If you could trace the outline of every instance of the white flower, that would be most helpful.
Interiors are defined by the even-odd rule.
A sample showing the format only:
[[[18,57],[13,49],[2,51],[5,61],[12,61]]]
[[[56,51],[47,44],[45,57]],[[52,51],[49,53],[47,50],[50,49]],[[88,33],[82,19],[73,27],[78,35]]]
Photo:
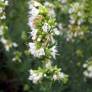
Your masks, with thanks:
[[[18,44],[14,42],[14,43],[11,44],[15,47],[18,47]]]
[[[51,55],[54,57],[52,58],[56,58],[56,55],[57,51],[56,46],[53,46],[51,49]]]
[[[58,75],[56,74],[53,75],[53,80],[58,80]]]
[[[43,48],[41,48],[37,50],[37,57],[40,57],[45,55],[45,52]]]
[[[29,12],[30,16],[32,16],[36,17],[39,13],[39,9],[38,9],[34,7],[32,7],[32,8]]]
[[[88,66],[88,70],[87,68],[88,71],[92,71],[92,66]]]
[[[33,49],[35,49],[35,43],[30,42],[29,44],[30,50]]]
[[[53,80],[65,79],[63,78],[65,78],[65,74],[62,72],[58,72],[58,73],[53,75]]]
[[[40,47],[42,48],[37,49],[35,43],[30,42],[29,45],[29,50],[33,56],[38,57],[44,56],[45,54],[44,48]]]
[[[46,68],[50,68],[52,63],[51,62],[50,60],[46,62],[45,66]]]
[[[35,7],[38,7],[42,5],[38,2],[34,0],[32,0],[31,4]]]
[[[2,37],[0,40],[4,45],[4,46],[7,52],[8,51],[11,49],[9,48],[13,46],[12,45],[9,41]]]
[[[39,9],[38,9],[34,7],[32,7],[29,12],[28,24],[31,29],[34,30],[35,29],[35,25],[33,23],[34,19],[38,16],[39,12]]]
[[[75,20],[73,19],[71,19],[69,20],[70,24],[74,24],[75,22]]]
[[[74,8],[70,8],[68,12],[70,14],[74,12]]]
[[[36,46],[35,48],[35,43],[30,42],[29,45],[29,50],[33,56],[34,54],[35,56]]]
[[[86,76],[88,76],[88,72],[86,71],[83,72],[84,76],[88,77]]]
[[[8,1],[6,0],[5,3],[5,5],[8,5]]]
[[[1,2],[4,2],[4,0],[1,0]]]
[[[62,5],[63,4],[67,2],[67,0],[61,0]]]
[[[78,35],[78,32],[76,32],[72,35],[75,37],[79,36]]]
[[[38,42],[42,40],[41,39],[39,36],[37,39]]]
[[[65,75],[62,71],[59,76],[61,77],[59,78],[63,78],[61,79],[65,78]]]
[[[6,16],[4,15],[0,17],[1,20],[6,19]]]
[[[53,44],[57,41],[52,37],[54,36],[51,36],[51,40]]]
[[[29,26],[31,30],[35,30],[35,24],[34,26],[33,21],[34,17],[33,20],[31,16],[28,21],[28,26]]]
[[[85,77],[92,78],[92,71],[88,72],[89,71],[84,71],[83,73]]]
[[[55,34],[56,35],[60,35],[60,31],[56,28],[53,29],[53,30]]]
[[[58,27],[61,31],[63,28],[62,24],[60,23],[59,22]]]
[[[37,36],[37,30],[35,29],[36,30],[32,30],[32,32],[30,32],[32,39],[33,40],[35,40]]]
[[[79,19],[77,23],[79,25],[81,25],[83,23],[83,19]]]
[[[7,40],[6,39],[2,37],[0,40],[3,44],[7,44]]]
[[[49,6],[51,4],[47,1],[45,1],[44,5],[47,6]]]
[[[92,70],[90,73],[89,71],[88,77],[91,78],[92,78]]]
[[[80,6],[79,2],[75,2],[77,3],[74,3],[73,7],[76,9],[78,9]]]
[[[82,16],[82,14],[80,10],[77,14],[78,16]]]
[[[35,84],[37,84],[43,77],[43,73],[40,72],[40,73],[33,70],[30,70],[30,75],[28,79],[30,80]]]
[[[44,23],[44,25],[42,27],[43,31],[46,32],[50,31],[50,25],[49,27],[48,23]]]
[[[49,16],[55,17],[56,15],[55,10],[53,8],[49,8],[48,15]]]
[[[77,2],[73,4],[72,3],[71,7],[68,12],[69,14],[76,13],[78,10],[80,6],[78,2]]]
[[[83,64],[83,68],[86,68],[88,65],[87,64]]]

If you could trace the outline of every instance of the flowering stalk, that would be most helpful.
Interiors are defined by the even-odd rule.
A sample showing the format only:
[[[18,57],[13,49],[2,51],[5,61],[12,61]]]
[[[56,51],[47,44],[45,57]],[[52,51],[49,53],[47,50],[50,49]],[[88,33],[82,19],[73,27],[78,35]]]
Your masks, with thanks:
[[[47,56],[46,55],[48,52],[49,56],[52,56],[50,52],[52,52],[54,59],[55,57],[56,52],[57,52],[54,43],[55,45],[55,39],[52,37],[56,34],[55,33],[53,30],[55,29],[56,22],[55,24],[55,19],[50,17],[50,19],[47,15],[48,11],[45,7],[41,5],[36,2],[34,2],[34,4],[37,3],[39,5],[39,9],[36,8],[35,5],[30,7],[32,8],[30,9],[31,11],[29,13],[29,20],[28,24],[30,28],[32,31],[30,33],[32,40],[33,41],[29,43],[29,47],[30,47],[29,51],[30,51],[32,55],[39,58],[43,56]],[[46,15],[46,19],[45,17]]]
[[[0,42],[3,43],[4,46],[6,51],[10,51],[9,50],[13,45],[13,47],[17,47],[17,44],[12,42],[10,39],[8,39],[4,36],[8,35],[6,36],[9,38],[8,34],[7,33],[8,27],[6,25],[6,21],[5,23],[6,17],[5,8],[8,4],[8,1],[6,0],[0,0]]]
[[[77,2],[70,4],[70,7],[68,11],[69,15],[69,22],[68,29],[69,27],[68,34],[70,35],[67,35],[68,37],[67,41],[68,40],[73,40],[73,38],[75,38],[79,36],[83,36],[84,34],[83,30],[81,29],[82,25],[84,22],[84,15],[83,17],[84,11],[83,13],[84,6],[84,2],[82,5],[80,2]]]
[[[5,19],[6,18],[4,10],[6,5],[8,4],[7,1],[1,0],[0,1],[0,38],[3,34],[3,31],[5,28],[6,27],[4,22],[3,22]]]
[[[28,24],[30,28],[31,32],[30,31],[31,40],[33,41],[29,42],[28,47],[29,45],[29,51],[34,57],[42,60],[43,65],[42,69],[41,67],[36,70],[32,70],[31,68],[30,73],[29,80],[33,81],[33,83],[37,83],[41,81],[42,79],[46,77],[46,78],[50,78],[52,80],[57,80],[61,79],[62,81],[62,75],[61,77],[62,73],[60,71],[62,70],[56,67],[57,66],[52,66],[52,60],[51,62],[52,57],[54,60],[56,57],[57,51],[56,47],[57,43],[55,39],[54,40],[54,36],[59,35],[59,31],[57,30],[56,25],[55,18],[50,15],[47,8],[39,3],[35,1],[30,1],[29,4],[29,15]],[[63,79],[66,75],[63,74]]]

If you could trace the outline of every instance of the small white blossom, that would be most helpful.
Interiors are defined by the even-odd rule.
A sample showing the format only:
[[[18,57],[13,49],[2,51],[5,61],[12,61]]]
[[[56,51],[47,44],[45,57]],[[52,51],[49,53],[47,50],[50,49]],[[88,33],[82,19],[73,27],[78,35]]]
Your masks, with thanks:
[[[45,1],[44,5],[47,6],[49,6],[51,4],[47,1]]]
[[[49,16],[55,17],[56,15],[55,10],[53,8],[49,8],[48,15]]]
[[[6,51],[9,51],[11,46],[13,45],[7,41],[9,40],[6,40],[6,39],[2,37],[0,40],[4,45],[4,46],[5,47]]]
[[[35,43],[30,42],[29,45],[29,50],[31,53],[31,54],[35,56],[36,50],[36,48]]]
[[[85,77],[92,78],[92,71],[88,72],[89,71],[84,71],[83,73]]]
[[[88,66],[87,70],[90,72],[91,70],[92,72],[92,66]]]
[[[2,37],[0,40],[3,44],[7,44],[7,40],[6,39]]]
[[[38,16],[39,12],[39,9],[35,8],[36,7],[31,7],[30,11],[29,12],[28,24],[31,29],[34,30],[35,29],[35,25],[33,23],[34,19]]]
[[[8,0],[5,0],[5,5],[8,5]]]
[[[74,3],[73,7],[76,9],[78,9],[80,6],[79,2],[75,2],[77,3]]]
[[[78,2],[74,3],[71,5],[71,7],[68,12],[69,14],[76,13],[79,9],[80,6]]]
[[[41,48],[37,49],[35,43],[30,42],[29,45],[29,50],[33,56],[38,57],[44,56],[45,54],[44,48]]]
[[[14,43],[11,44],[15,47],[18,47],[18,44],[14,42]]]
[[[59,30],[62,30],[63,28],[62,24],[60,22],[58,25]]]
[[[79,19],[77,23],[79,25],[81,25],[83,23],[83,19]]]
[[[38,57],[46,55],[45,54],[45,52],[43,48],[41,48],[37,50]]]
[[[64,79],[66,75],[62,72],[58,72],[58,73],[53,75],[53,80],[57,80]]]
[[[86,68],[88,65],[87,64],[83,64],[83,68]]]
[[[39,9],[38,9],[34,7],[32,7],[32,8],[29,12],[30,16],[36,17],[39,13]]]
[[[74,8],[70,8],[68,12],[70,14],[72,14],[74,12]]]
[[[55,34],[56,35],[60,35],[60,31],[56,28],[53,29],[53,30]]]
[[[41,39],[39,36],[37,39],[38,42],[42,40]]]
[[[38,7],[42,5],[38,2],[34,0],[31,0],[31,3],[34,7]]]
[[[28,22],[28,26],[29,26],[31,30],[35,30],[35,24],[34,26],[33,21],[34,17],[32,20],[32,17],[30,17]]]
[[[68,1],[66,0],[61,0],[61,3],[64,4]]]
[[[65,79],[65,75],[62,71],[59,76],[63,79],[64,77]]]
[[[52,58],[56,58],[56,55],[57,51],[56,46],[53,46],[51,49],[51,55],[54,57]]]
[[[88,63],[88,60],[87,63],[86,63],[82,66],[87,69],[83,73],[85,77],[87,77],[87,78],[92,78],[92,65],[90,63]],[[89,62],[91,62],[89,61]]]
[[[44,25],[42,27],[43,31],[46,32],[50,31],[50,25],[49,27],[48,23],[44,23]]]
[[[43,77],[43,73],[39,72],[41,73],[37,72],[36,72],[32,70],[30,70],[30,74],[29,79],[30,80],[35,84],[37,84]]]
[[[53,80],[58,80],[58,75],[56,74],[53,75]]]
[[[51,62],[50,60],[46,62],[45,66],[46,68],[50,68],[52,63]]]
[[[80,11],[76,14],[79,16],[82,16],[82,13]]]
[[[33,40],[35,40],[37,36],[37,30],[35,29],[36,30],[32,30],[32,32],[30,32],[32,39]]]
[[[70,24],[74,24],[75,22],[75,20],[73,19],[71,19],[69,20]]]
[[[4,15],[0,17],[1,20],[6,19],[6,16]]]

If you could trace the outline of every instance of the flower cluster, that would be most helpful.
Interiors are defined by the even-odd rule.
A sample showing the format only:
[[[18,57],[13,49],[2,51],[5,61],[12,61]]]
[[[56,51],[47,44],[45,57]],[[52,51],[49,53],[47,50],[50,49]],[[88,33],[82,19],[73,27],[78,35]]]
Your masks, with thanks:
[[[37,83],[41,81],[43,77],[43,73],[41,72],[36,71],[34,70],[30,70],[30,73],[29,80],[33,80],[31,81],[36,84]]]
[[[84,22],[83,13],[84,15],[83,11],[84,7],[83,4],[82,4],[79,2],[75,2],[71,4],[70,3],[70,7],[68,11],[69,17],[69,22],[67,34],[67,41],[72,40],[74,39],[72,38],[75,38],[79,36],[83,36],[84,34],[83,30],[81,29],[82,25]]]
[[[30,49],[28,50],[30,51],[33,56],[34,54],[34,57],[40,57],[44,55],[45,55],[45,53],[44,48],[41,48],[37,49],[35,43],[31,43],[30,41],[29,45]]]
[[[83,15],[85,15],[84,11],[85,13],[84,7],[85,9],[85,0],[82,1],[84,2],[78,1],[80,2],[76,1],[72,1],[72,2],[68,0],[58,0],[58,7],[57,5],[56,8],[57,10],[57,6],[60,10],[62,12],[59,14],[57,14],[57,18],[59,16],[61,21],[59,21],[61,22],[57,24],[59,25],[60,23],[63,24],[62,29],[60,29],[62,33],[62,34],[66,34],[62,36],[64,36],[66,40],[67,41],[75,41],[76,38],[83,38],[85,33],[85,30],[83,28],[85,27],[86,30],[87,26],[83,26],[85,25],[85,16]],[[62,16],[65,15],[65,18],[63,22]]]
[[[55,6],[51,3],[47,1],[46,2],[45,0],[44,5],[48,10],[48,16],[56,17],[55,8]]]
[[[35,1],[30,2],[33,3],[33,4],[29,6],[30,11],[29,12],[29,17],[28,24],[31,30],[30,35],[32,39],[32,42],[29,43],[29,50],[33,56],[37,57],[41,58],[40,57],[44,56],[48,53],[49,56],[53,56],[54,59],[57,51],[56,50],[56,45],[55,45],[56,43],[54,37],[54,35],[58,35],[59,33],[59,31],[54,27],[56,26],[55,19],[47,14],[50,14],[48,13],[48,9],[47,8],[43,6],[39,3]]]
[[[56,81],[61,80],[65,83],[67,82],[67,78],[68,76],[62,72],[61,73],[61,69],[60,69],[55,66],[51,66],[47,68],[38,68],[38,70],[32,70],[31,68],[30,73],[29,80],[30,80],[35,84],[43,82],[41,81],[45,79],[51,79],[49,80],[54,81],[58,80]]]
[[[83,73],[86,78],[92,78],[92,61],[90,60],[89,60],[82,66],[86,69],[85,70]]]
[[[61,73],[60,69],[56,68],[58,67],[52,66],[52,60],[51,62],[52,57],[54,60],[56,57],[57,51],[58,53],[56,46],[57,48],[57,43],[54,37],[57,35],[61,34],[60,33],[56,26],[57,23],[55,21],[54,11],[53,8],[51,13],[49,9],[52,9],[49,7],[53,5],[48,2],[45,2],[44,5],[46,6],[44,6],[41,4],[35,1],[31,1],[30,3],[29,1],[29,13],[28,24],[31,31],[30,34],[31,38],[31,42],[28,43],[29,48],[29,52],[35,57],[39,59],[41,58],[43,67],[37,68],[39,69],[33,70],[31,68],[30,72],[29,81],[30,79],[33,83],[37,84],[36,83],[42,82],[40,81],[44,79],[44,78],[48,78],[52,80],[61,80],[65,78],[67,76],[62,73]]]

